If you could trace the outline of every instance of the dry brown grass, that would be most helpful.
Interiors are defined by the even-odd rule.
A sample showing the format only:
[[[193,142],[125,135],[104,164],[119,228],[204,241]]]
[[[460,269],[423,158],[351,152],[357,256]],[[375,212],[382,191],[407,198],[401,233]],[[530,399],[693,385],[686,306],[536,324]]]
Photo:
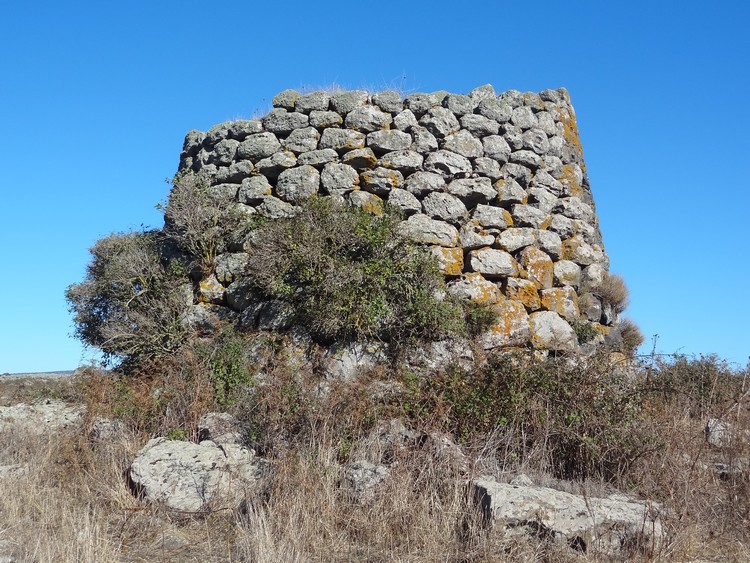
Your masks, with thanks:
[[[537,484],[598,496],[611,492],[611,484],[593,478],[587,482],[560,482],[538,471],[535,464],[513,462],[513,452],[500,448],[513,442],[497,431],[467,446],[468,464],[454,464],[427,445],[398,447],[386,457],[391,473],[371,499],[359,500],[349,492],[345,477],[347,463],[364,457],[376,462],[382,459],[365,448],[343,447],[342,437],[355,439],[369,432],[372,398],[363,389],[352,384],[328,403],[301,403],[311,397],[304,385],[294,387],[295,376],[276,373],[277,386],[268,388],[261,418],[276,415],[264,440],[274,470],[262,493],[237,512],[224,511],[193,518],[176,517],[155,506],[144,505],[132,496],[123,477],[129,463],[151,434],[143,429],[127,431],[108,443],[92,443],[86,429],[64,435],[34,435],[8,431],[0,437],[0,464],[24,467],[0,479],[0,555],[11,555],[19,562],[202,561],[291,562],[325,561],[408,562],[577,562],[613,560],[571,551],[566,545],[512,535],[499,527],[485,527],[466,491],[470,477],[491,472],[501,481],[518,471],[527,471]],[[666,544],[652,561],[750,561],[750,482],[747,469],[750,458],[750,410],[744,372],[729,370],[714,358],[658,364],[633,376],[642,379],[642,423],[650,426],[661,443],[619,477],[617,486],[633,495],[658,501],[666,508],[661,516],[668,532]],[[707,417],[719,417],[733,425],[734,434],[720,449],[707,445],[703,432]],[[190,393],[206,385],[199,380],[194,387],[177,388],[174,396],[185,395],[175,419],[188,422],[201,407]],[[120,404],[107,396],[107,387],[91,384],[84,389],[103,406]],[[147,386],[140,399],[145,413],[146,396],[169,382],[169,378]],[[719,462],[742,469],[719,474],[714,465]],[[374,373],[364,381],[377,382],[385,374]],[[284,417],[297,417],[285,428]],[[362,430],[347,435],[346,427]]]

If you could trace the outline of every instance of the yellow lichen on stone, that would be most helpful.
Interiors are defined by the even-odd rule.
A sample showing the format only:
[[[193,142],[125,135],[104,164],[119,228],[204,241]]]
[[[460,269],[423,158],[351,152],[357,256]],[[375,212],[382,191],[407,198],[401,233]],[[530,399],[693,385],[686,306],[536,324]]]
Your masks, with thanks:
[[[533,282],[541,289],[552,288],[554,279],[554,265],[550,257],[544,252],[533,246],[529,246],[522,251],[520,257],[520,264],[526,274],[524,277]]]
[[[508,299],[521,302],[526,308],[533,311],[538,310],[541,306],[541,300],[536,286],[533,282],[525,281],[521,282],[515,283],[509,283],[506,288],[506,295]]]
[[[583,187],[581,185],[578,180],[574,170],[574,165],[570,164],[566,164],[562,166],[562,176],[559,181],[568,187],[571,196],[581,197],[584,193]]]
[[[481,342],[484,349],[488,349],[500,347],[521,346],[527,344],[531,337],[528,314],[523,304],[517,301],[507,300],[492,305],[491,309],[497,314],[497,321],[482,335]]]
[[[497,285],[484,278],[481,273],[473,272],[469,272],[465,274],[463,279],[471,286],[471,300],[480,304],[494,304],[505,299]]]
[[[567,320],[574,320],[579,318],[580,314],[577,295],[574,289],[570,287],[565,287],[561,288],[555,288],[547,289],[541,292],[541,305],[543,309],[555,312]]]
[[[440,269],[444,276],[459,276],[462,274],[464,262],[463,251],[461,248],[449,248],[438,246],[434,246],[430,248],[433,255],[437,258]]]
[[[212,275],[199,281],[198,298],[199,303],[206,303],[221,304],[223,301],[225,290],[224,286],[220,283],[214,275]]]

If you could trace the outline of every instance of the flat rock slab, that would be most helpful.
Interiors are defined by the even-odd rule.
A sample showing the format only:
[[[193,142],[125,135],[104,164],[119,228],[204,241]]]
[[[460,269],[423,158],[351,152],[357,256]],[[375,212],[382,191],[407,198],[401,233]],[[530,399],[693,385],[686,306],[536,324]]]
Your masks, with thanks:
[[[581,551],[591,551],[613,554],[637,548],[646,551],[655,551],[664,536],[659,514],[660,506],[655,503],[634,500],[621,495],[614,495],[607,498],[594,498],[577,495],[545,487],[516,485],[496,482],[491,478],[481,477],[472,481],[475,497],[481,507],[486,521],[503,524],[508,528],[525,528],[530,532],[566,542],[572,547]]]
[[[162,437],[150,440],[138,454],[131,465],[129,473],[130,480],[137,495],[149,502],[160,504],[171,510],[186,513],[195,513],[211,511],[228,507],[235,508],[243,501],[262,475],[266,462],[256,456],[252,450],[235,444],[217,444],[211,441],[204,441],[199,444],[183,441],[172,441]]]

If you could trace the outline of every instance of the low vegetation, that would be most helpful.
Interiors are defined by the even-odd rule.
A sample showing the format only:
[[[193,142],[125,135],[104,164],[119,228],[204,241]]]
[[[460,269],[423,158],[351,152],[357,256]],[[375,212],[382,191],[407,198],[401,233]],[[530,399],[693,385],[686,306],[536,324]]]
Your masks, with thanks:
[[[714,357],[635,357],[644,336],[626,319],[609,332],[599,352],[586,357],[522,352],[491,355],[472,343],[472,337],[495,319],[490,309],[448,298],[435,259],[396,235],[398,216],[392,209],[379,217],[335,205],[330,198],[313,199],[293,217],[272,221],[244,215],[240,206],[226,205],[200,175],[178,176],[166,206],[164,230],[113,234],[96,243],[84,281],[67,289],[79,339],[103,351],[113,370],[92,367],[79,371],[65,392],[28,388],[29,400],[46,396],[86,405],[84,429],[58,437],[5,432],[0,441],[0,466],[34,467],[0,478],[0,554],[12,552],[17,561],[455,561],[604,561],[596,552],[582,555],[542,537],[525,538],[486,526],[466,490],[467,478],[489,473],[504,480],[523,472],[539,483],[596,497],[616,490],[664,504],[668,539],[659,552],[632,556],[670,560],[712,559],[716,553],[733,560],[750,559],[750,517],[748,369],[733,368]],[[220,511],[189,517],[142,504],[130,492],[123,476],[139,448],[152,436],[197,441],[199,417],[210,411],[228,411],[242,423],[245,444],[272,463],[273,471],[262,492],[236,511]],[[200,334],[183,321],[197,282],[213,273],[217,256],[233,247],[250,249],[242,281],[259,300],[282,302],[308,334],[260,332],[218,319],[210,329]],[[344,382],[325,379],[326,346],[372,340],[391,349],[390,359]],[[459,463],[421,439],[382,453],[367,449],[370,438],[395,420],[426,435],[445,437],[467,456]],[[391,473],[380,494],[366,501],[352,497],[345,486],[347,465],[364,458],[389,465]],[[446,338],[462,338],[472,350],[474,363],[450,361],[438,370],[427,370],[409,358],[414,348]],[[625,310],[628,295],[621,277],[609,275],[592,292],[617,316]],[[732,426],[732,435],[721,448],[707,445],[703,428],[712,416]],[[101,418],[121,421],[126,429],[104,443],[91,438],[90,431]],[[590,322],[573,325],[580,342],[602,341],[601,332]]]

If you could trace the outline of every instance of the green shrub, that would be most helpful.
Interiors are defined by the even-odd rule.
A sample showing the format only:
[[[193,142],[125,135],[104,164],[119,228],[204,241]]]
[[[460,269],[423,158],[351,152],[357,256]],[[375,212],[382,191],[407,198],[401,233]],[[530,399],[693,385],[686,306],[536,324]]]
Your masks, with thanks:
[[[206,369],[213,383],[216,403],[222,407],[236,403],[237,395],[253,384],[254,377],[253,367],[247,353],[249,343],[248,338],[231,329],[227,329],[211,340],[197,343],[196,348],[197,354],[206,364]]]
[[[456,368],[422,379],[407,378],[403,381],[408,407],[406,415],[421,422],[426,418],[465,442],[484,441],[493,434],[501,437],[502,458],[533,466],[562,478],[598,476],[611,481],[618,478],[639,458],[654,447],[653,438],[643,420],[640,410],[641,396],[637,385],[611,373],[611,369],[603,356],[584,362],[573,362],[556,358],[543,360],[521,355],[499,354],[491,357],[485,365],[468,372]]]
[[[416,339],[432,339],[465,332],[466,321],[459,301],[443,296],[444,279],[434,258],[396,233],[398,217],[392,214],[374,216],[357,209],[339,207],[328,199],[313,198],[292,218],[272,222],[258,229],[255,248],[251,252],[247,274],[259,293],[269,299],[281,299],[294,305],[296,322],[310,329],[315,338],[323,342],[377,339],[401,343]]]
[[[571,322],[571,326],[576,334],[579,344],[584,344],[590,342],[601,334],[594,327],[592,323],[585,321],[579,321],[581,320]]]
[[[92,259],[87,268],[86,277],[82,283],[71,285],[65,293],[75,324],[75,336],[86,344],[101,349],[107,362],[117,359],[135,363],[171,354],[186,340],[187,331],[180,321],[180,315],[185,309],[184,279],[178,274],[183,268],[180,257],[168,249],[160,232],[151,231],[113,234],[98,241],[91,250]]]

